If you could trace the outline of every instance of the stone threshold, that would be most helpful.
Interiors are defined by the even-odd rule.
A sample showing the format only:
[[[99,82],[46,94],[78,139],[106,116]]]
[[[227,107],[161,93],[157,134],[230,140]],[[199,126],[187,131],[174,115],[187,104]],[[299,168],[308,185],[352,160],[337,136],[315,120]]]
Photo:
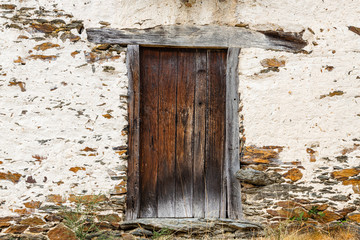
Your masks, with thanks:
[[[166,229],[174,232],[183,233],[191,233],[196,234],[209,233],[217,230],[221,230],[225,232],[233,232],[237,231],[246,232],[255,232],[260,231],[264,228],[259,224],[254,223],[242,220],[221,219],[189,218],[141,218],[135,220],[127,221],[120,223],[120,228],[126,231],[131,230],[137,228],[141,228],[152,231],[158,231],[162,229]]]

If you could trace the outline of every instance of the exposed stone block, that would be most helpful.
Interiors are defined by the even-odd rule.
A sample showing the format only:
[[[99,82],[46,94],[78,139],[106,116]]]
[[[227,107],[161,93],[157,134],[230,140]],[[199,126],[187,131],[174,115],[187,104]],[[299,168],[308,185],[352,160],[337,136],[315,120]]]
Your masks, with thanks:
[[[64,239],[71,240],[75,240],[77,239],[75,233],[68,228],[64,225],[63,224],[59,224],[54,228],[49,231],[47,235],[50,240],[66,240]]]
[[[294,182],[298,181],[299,180],[303,177],[303,175],[299,169],[295,168],[294,168],[290,170],[283,175],[285,179],[286,178],[289,179]]]

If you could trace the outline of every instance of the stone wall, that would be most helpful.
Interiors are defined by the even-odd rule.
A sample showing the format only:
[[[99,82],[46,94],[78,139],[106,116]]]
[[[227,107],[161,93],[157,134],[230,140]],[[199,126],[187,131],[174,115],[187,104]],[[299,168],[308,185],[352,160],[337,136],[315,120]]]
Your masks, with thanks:
[[[236,0],[202,1],[197,0],[145,1],[75,1],[43,0],[11,1],[1,0],[0,8],[0,204],[2,233],[14,232],[9,226],[30,232],[34,221],[46,226],[44,232],[49,230],[54,219],[47,216],[84,202],[101,200],[96,210],[100,216],[116,214],[115,222],[122,221],[126,191],[127,147],[127,104],[126,49],[116,45],[93,45],[87,41],[84,29],[92,27],[143,28],[164,24],[210,24],[243,27],[253,30],[299,32],[308,43],[303,52],[297,54],[248,48],[241,51],[239,70],[241,102],[238,115],[241,123],[242,171],[251,168],[261,172],[249,171],[244,174],[263,174],[268,181],[261,183],[243,178],[243,200],[245,217],[250,220],[264,222],[291,218],[302,212],[313,215],[312,208],[325,213],[327,221],[347,219],[358,221],[360,157],[360,67],[360,24],[357,18],[360,8],[356,1],[346,0],[339,4],[333,1],[272,1]]]

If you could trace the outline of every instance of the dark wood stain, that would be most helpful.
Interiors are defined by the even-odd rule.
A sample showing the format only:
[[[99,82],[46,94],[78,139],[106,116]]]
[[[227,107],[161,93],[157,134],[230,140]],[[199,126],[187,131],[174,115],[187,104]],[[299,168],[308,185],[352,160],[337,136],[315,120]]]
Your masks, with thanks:
[[[129,107],[134,109],[134,96],[140,104],[139,109],[140,123],[136,132],[136,113],[130,115],[130,131],[134,133],[139,132],[137,145],[133,135],[129,139],[129,143],[138,146],[139,158],[131,156],[131,160],[138,159],[138,164],[136,161],[129,163],[130,173],[128,198],[129,218],[166,217],[207,217],[224,218],[229,217],[228,211],[229,199],[229,165],[229,154],[225,155],[225,141],[231,141],[226,136],[226,122],[228,118],[226,110],[227,86],[227,50],[186,49],[166,48],[146,48],[140,47],[140,78],[139,83],[130,86],[140,89],[140,94],[130,89],[133,98]],[[132,150],[137,148],[131,147],[130,154],[136,154]],[[235,139],[237,135],[230,135]],[[139,198],[138,204],[135,197]]]
[[[193,185],[193,217],[204,218],[205,202],[205,149],[206,123],[207,95],[207,50],[198,50],[196,54],[196,78],[194,112],[194,171],[193,176],[194,180]]]
[[[178,71],[177,70],[177,51],[173,49],[164,49],[160,51],[159,49],[150,49],[154,54],[159,53],[160,55],[160,70],[158,76],[159,85],[158,94],[159,109],[158,113],[159,123],[159,133],[158,166],[158,180],[157,184],[158,208],[158,217],[175,216],[175,178],[174,180],[175,172],[175,144],[176,124],[175,120],[176,114],[176,87]],[[156,102],[156,98],[152,100]]]
[[[209,111],[207,120],[208,122],[206,146],[207,150],[205,170],[205,196],[206,194],[205,209],[206,213],[205,217],[220,217],[220,211],[224,208],[221,206],[222,194],[222,177],[224,155],[225,113],[225,90],[226,62],[226,51],[216,50],[209,50],[208,53],[208,102],[208,107]]]
[[[159,84],[158,86],[159,66],[160,59],[159,56],[159,52],[154,52],[145,48],[140,50],[140,61],[141,65],[140,74],[140,120],[141,118],[140,127],[140,187],[141,191],[140,198],[140,217],[157,217],[157,193],[156,189],[157,185],[157,179],[159,145],[159,127],[158,122],[159,118],[158,114],[159,96]]]
[[[179,51],[178,60],[178,67],[179,71],[178,73],[177,96],[177,124],[176,147],[176,217],[192,217],[193,185],[193,127],[194,121],[193,117],[194,105],[194,96],[196,76],[194,70],[196,66],[196,61],[195,57],[196,51],[190,50]]]

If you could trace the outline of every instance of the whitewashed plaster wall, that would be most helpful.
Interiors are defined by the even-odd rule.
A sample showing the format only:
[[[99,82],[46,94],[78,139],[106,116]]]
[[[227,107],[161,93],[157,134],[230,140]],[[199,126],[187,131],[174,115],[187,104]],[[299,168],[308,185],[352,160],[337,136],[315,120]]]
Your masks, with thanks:
[[[298,183],[320,189],[322,183],[314,183],[314,171],[321,166],[357,167],[360,155],[360,150],[357,146],[360,135],[360,36],[349,30],[348,26],[360,26],[359,18],[360,7],[357,1],[308,0],[303,1],[289,0],[190,1],[170,0],[111,0],[107,1],[91,0],[84,1],[34,0],[12,1],[1,0],[0,4],[15,4],[15,9],[0,8],[0,162],[0,171],[6,175],[0,182],[1,215],[12,214],[14,209],[23,209],[23,203],[31,200],[45,202],[48,194],[108,194],[124,180],[113,176],[124,176],[126,163],[121,157],[116,147],[126,145],[127,135],[123,131],[127,124],[126,98],[128,81],[126,76],[125,49],[112,52],[101,60],[89,61],[89,54],[94,45],[87,41],[85,30],[80,35],[74,28],[70,31],[81,40],[60,40],[61,32],[57,36],[37,31],[31,24],[36,19],[61,19],[68,23],[74,20],[83,20],[84,27],[143,28],[164,24],[208,24],[240,26],[256,30],[280,30],[303,33],[303,37],[309,44],[305,48],[306,52],[297,54],[256,49],[241,49],[239,70],[240,87],[243,121],[247,146],[281,146],[280,161],[300,161],[304,168],[302,172],[304,176]],[[284,66],[277,67],[275,71],[265,71],[260,61],[274,58],[285,61]],[[353,194],[351,187],[340,185],[333,186],[341,194]],[[44,42],[60,45],[43,51],[33,49]],[[353,149],[347,152],[347,162],[339,163],[336,159],[344,149]],[[17,183],[8,179],[15,173],[22,175]],[[311,163],[308,148],[313,149],[316,161]],[[50,60],[30,55],[57,56]],[[342,91],[343,95],[327,96],[333,91]],[[95,150],[90,152],[82,151],[87,147]],[[80,168],[77,172],[69,170],[74,167]],[[358,196],[352,195],[349,199],[354,200]],[[23,83],[24,91],[20,87],[19,82]],[[36,156],[43,157],[39,161]],[[17,24],[19,28],[10,25]]]

